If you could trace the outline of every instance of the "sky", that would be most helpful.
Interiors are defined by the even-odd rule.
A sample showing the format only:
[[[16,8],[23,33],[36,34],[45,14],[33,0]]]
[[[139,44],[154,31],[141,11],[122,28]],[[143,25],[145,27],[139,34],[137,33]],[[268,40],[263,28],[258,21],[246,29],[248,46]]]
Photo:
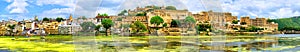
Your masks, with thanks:
[[[41,19],[45,17],[52,18],[61,17],[66,18],[72,14],[74,17],[83,16],[90,17],[94,17],[98,13],[106,13],[110,15],[115,15],[119,13],[121,11],[125,9],[133,9],[137,7],[141,7],[149,5],[168,6],[174,6],[181,10],[184,9],[188,9],[190,12],[195,13],[199,13],[197,12],[212,10],[218,12],[231,12],[233,15],[238,16],[250,16],[253,18],[257,17],[274,18],[272,19],[279,18],[285,18],[289,17],[298,16],[300,15],[299,10],[300,12],[300,1],[292,0],[0,0],[0,20],[4,20],[13,19],[15,20],[32,19],[36,16],[38,16],[40,20]]]

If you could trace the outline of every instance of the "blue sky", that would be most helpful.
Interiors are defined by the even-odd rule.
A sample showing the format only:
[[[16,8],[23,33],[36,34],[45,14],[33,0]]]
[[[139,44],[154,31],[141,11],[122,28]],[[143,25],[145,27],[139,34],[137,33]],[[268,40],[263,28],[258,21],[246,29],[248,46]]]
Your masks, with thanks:
[[[125,9],[132,9],[138,6],[140,7],[148,5],[169,6],[167,5],[175,6],[179,9],[188,9],[190,12],[195,13],[202,11],[212,10],[220,12],[230,12],[237,16],[250,16],[255,19],[255,16],[261,17],[274,18],[283,18],[295,16],[299,16],[300,15],[299,10],[300,12],[300,1],[290,0],[0,0],[0,20],[5,20],[12,19],[16,20],[31,19],[36,15],[37,16],[41,19],[45,17],[51,18],[62,17],[67,17],[71,14],[75,16],[75,17],[80,16],[94,17],[97,13],[107,13],[111,15],[114,15]]]

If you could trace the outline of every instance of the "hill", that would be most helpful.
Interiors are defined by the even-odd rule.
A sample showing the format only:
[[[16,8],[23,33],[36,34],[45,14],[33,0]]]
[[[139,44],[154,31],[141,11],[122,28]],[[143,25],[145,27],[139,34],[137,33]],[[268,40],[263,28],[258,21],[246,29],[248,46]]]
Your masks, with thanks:
[[[300,28],[300,16],[296,16],[296,17],[287,18],[273,19],[269,21],[272,21],[276,23],[278,23],[278,27],[280,31],[281,30],[288,28]]]

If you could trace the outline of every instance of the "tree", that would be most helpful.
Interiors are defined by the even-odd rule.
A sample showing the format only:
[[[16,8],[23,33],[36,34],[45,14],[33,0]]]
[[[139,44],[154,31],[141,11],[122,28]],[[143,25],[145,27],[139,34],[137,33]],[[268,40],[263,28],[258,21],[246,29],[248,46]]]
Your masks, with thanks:
[[[95,29],[96,25],[94,23],[90,22],[84,22],[79,25],[82,27],[82,31],[93,31]]]
[[[264,30],[265,29],[254,26],[249,27],[251,28],[245,29],[249,32],[256,32],[260,30]]]
[[[102,14],[102,16],[108,16],[108,14],[104,13],[106,14]]]
[[[105,13],[103,14],[98,13],[97,17],[98,16],[107,16],[109,15]]]
[[[184,21],[186,21],[184,22],[188,24],[188,28],[189,27],[196,23],[196,21],[193,17],[189,16],[187,16]]]
[[[167,6],[166,9],[169,10],[177,10],[176,7],[172,6]]]
[[[127,14],[127,10],[124,10],[118,14],[119,16],[124,15],[125,15],[126,12]]]
[[[268,19],[267,18],[267,22],[274,22],[276,20]]]
[[[241,25],[246,25],[248,23],[245,22],[241,22]]]
[[[133,25],[132,24],[131,28],[136,30],[136,32],[141,32],[147,30],[146,26],[142,23],[139,21],[135,21]]]
[[[106,36],[108,36],[108,32],[107,34],[108,30],[108,28],[109,30],[111,26],[112,27],[114,23],[113,22],[111,19],[103,19],[101,22],[102,26],[106,29]]]
[[[164,22],[164,20],[159,16],[155,16],[150,19],[150,23],[155,25],[156,27]]]
[[[98,31],[99,31],[99,30],[101,27],[101,25],[96,25],[95,30]]]
[[[161,9],[161,7],[157,6],[153,6],[153,9]]]
[[[59,17],[57,17],[56,20],[58,22],[60,22],[64,20],[63,18]]]
[[[82,19],[85,20],[87,19],[86,16],[82,16]]]
[[[163,27],[167,27],[167,23],[165,23],[164,22]]]
[[[198,24],[200,25],[196,26],[196,29],[199,31],[207,31],[207,29],[211,30],[212,26],[209,24]]]
[[[233,20],[232,23],[234,24],[238,24],[238,20]]]
[[[100,33],[99,29],[103,26],[99,25],[96,25],[95,29],[96,31],[95,35],[98,35]]]
[[[179,27],[180,25],[180,21],[178,20],[174,20],[174,18],[171,22],[171,27]]]
[[[240,27],[240,30],[246,30],[246,27]]]
[[[98,12],[97,16],[101,16],[100,12],[99,14]]]
[[[50,19],[46,17],[42,19],[44,20],[42,21],[50,21]]]

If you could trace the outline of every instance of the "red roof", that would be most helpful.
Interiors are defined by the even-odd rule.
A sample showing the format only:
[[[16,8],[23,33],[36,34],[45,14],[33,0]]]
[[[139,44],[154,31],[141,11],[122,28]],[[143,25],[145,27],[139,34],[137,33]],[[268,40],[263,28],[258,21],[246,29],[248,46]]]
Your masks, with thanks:
[[[104,18],[109,18],[109,16],[97,16],[94,18],[101,18],[99,19]]]

